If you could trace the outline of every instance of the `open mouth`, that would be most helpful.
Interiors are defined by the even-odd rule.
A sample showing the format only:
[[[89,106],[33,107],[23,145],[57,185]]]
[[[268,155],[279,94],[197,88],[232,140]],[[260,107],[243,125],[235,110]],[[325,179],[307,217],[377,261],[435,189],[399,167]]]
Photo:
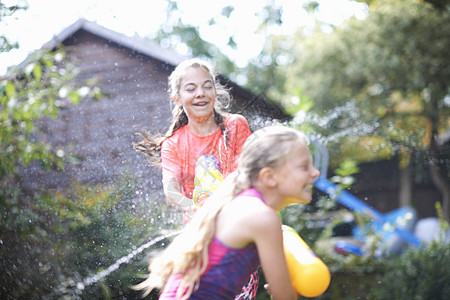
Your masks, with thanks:
[[[305,187],[304,190],[305,191],[309,193],[312,193],[313,187],[312,185],[309,185]]]
[[[206,101],[201,101],[203,102],[198,102],[193,104],[193,106],[199,107],[203,107],[208,105],[210,103]]]

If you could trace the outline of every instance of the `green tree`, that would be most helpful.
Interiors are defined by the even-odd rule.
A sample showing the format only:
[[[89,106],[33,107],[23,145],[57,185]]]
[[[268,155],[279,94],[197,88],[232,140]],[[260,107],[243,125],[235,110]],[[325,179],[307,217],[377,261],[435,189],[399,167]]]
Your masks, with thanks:
[[[0,22],[4,21],[4,19],[9,17],[19,10],[23,10],[27,8],[26,6],[17,5],[13,5],[9,6],[5,4],[0,1]],[[3,35],[0,35],[0,53],[7,52],[13,49],[15,49],[19,47],[18,43],[12,43],[8,38]]]
[[[18,67],[10,68],[8,74],[0,79],[0,153],[0,202],[10,209],[3,212],[1,219],[7,224],[11,217],[7,212],[21,214],[14,207],[23,205],[22,191],[19,185],[22,170],[33,161],[39,162],[41,167],[63,169],[66,156],[65,149],[55,148],[50,144],[38,139],[41,129],[37,124],[41,118],[56,118],[58,111],[64,102],[78,103],[82,97],[92,96],[93,91],[99,97],[97,89],[92,89],[88,86],[76,86],[73,80],[76,74],[71,65],[67,63],[63,67],[59,66],[65,55],[63,51],[59,50],[55,52],[38,51],[31,57],[25,67]]]
[[[229,74],[235,71],[236,67],[232,61],[220,51],[218,47],[208,42],[201,38],[198,27],[184,24],[180,18],[175,25],[167,25],[160,29],[157,34],[155,40],[169,48],[176,49],[179,44],[182,43],[186,45],[189,50],[189,54],[195,57],[199,57],[210,60],[214,58],[216,63],[225,73]],[[230,38],[230,45],[233,43],[232,38]]]
[[[247,66],[241,71],[247,74],[247,78],[246,87],[254,93],[263,97],[277,101],[281,101],[285,96],[284,87],[287,75],[284,71],[285,66],[293,62],[293,56],[291,52],[289,37],[277,35],[269,35],[266,39],[264,47],[260,54],[256,57],[250,60]]]
[[[155,38],[162,46],[174,49],[179,49],[181,44],[187,47],[187,54],[197,57],[201,57],[208,60],[214,60],[214,64],[221,74],[245,86],[257,94],[266,96],[271,94],[278,95],[273,84],[274,76],[279,64],[284,65],[289,61],[280,55],[290,53],[284,48],[279,48],[283,43],[283,38],[269,33],[274,31],[283,23],[282,16],[283,12],[282,7],[273,0],[266,0],[264,6],[255,8],[255,13],[259,18],[259,27],[256,33],[260,33],[267,36],[266,49],[264,53],[260,53],[256,58],[245,67],[238,67],[235,62],[235,59],[224,54],[224,50],[205,40],[201,35],[199,26],[195,26],[184,22],[182,14],[180,14],[177,1],[173,0],[167,0],[167,15],[166,20],[157,33]],[[235,10],[234,5],[225,5],[217,16],[212,15],[208,22],[208,26],[221,25],[220,21],[226,24]],[[232,49],[236,49],[235,32],[229,32],[227,36],[228,41],[227,46]],[[275,80],[279,81],[283,78],[280,76]],[[277,84],[278,90],[281,90],[281,85]]]
[[[450,109],[449,105],[450,59],[448,52],[450,45],[450,11],[417,1],[380,1],[372,2],[367,19],[362,20],[352,19],[328,33],[318,30],[309,37],[299,33],[294,44],[295,62],[289,67],[287,89],[300,100],[313,99],[314,106],[310,113],[310,121],[318,120],[315,128],[324,135],[330,137],[330,148],[335,158],[351,157],[360,162],[388,158],[394,155],[400,155],[400,168],[405,169],[414,159],[424,162],[436,186],[442,194],[445,219],[450,218],[450,206],[449,145],[439,138],[449,131]]]
[[[167,11],[166,20],[153,39],[157,41],[165,47],[173,49],[179,49],[181,44],[187,47],[187,54],[196,57],[200,57],[204,59],[210,60],[214,59],[214,63],[217,69],[221,70],[221,74],[229,74],[231,77],[236,71],[237,67],[217,46],[203,39],[199,31],[199,27],[191,24],[186,24],[183,20],[182,16],[179,12],[177,1],[171,0],[167,0]],[[220,17],[229,18],[234,9],[234,6],[226,6],[221,9]],[[229,36],[228,41],[228,46],[235,48],[236,44],[232,36]],[[209,21],[210,26],[217,24],[214,16],[213,15]]]

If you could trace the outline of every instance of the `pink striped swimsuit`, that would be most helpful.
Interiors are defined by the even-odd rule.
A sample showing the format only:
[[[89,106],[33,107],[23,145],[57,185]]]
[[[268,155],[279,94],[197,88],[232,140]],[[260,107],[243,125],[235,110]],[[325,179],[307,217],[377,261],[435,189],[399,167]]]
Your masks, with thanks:
[[[225,245],[214,236],[209,247],[209,255],[208,266],[204,274],[201,276],[199,288],[191,295],[189,299],[233,299],[240,292],[242,288],[248,281],[251,274],[257,269],[260,264],[256,246],[252,245],[244,248],[232,248]],[[175,295],[182,278],[182,274],[173,274],[169,279],[159,299],[176,299]],[[256,189],[250,188],[238,195],[241,196],[249,196],[259,198],[264,201],[261,195]]]

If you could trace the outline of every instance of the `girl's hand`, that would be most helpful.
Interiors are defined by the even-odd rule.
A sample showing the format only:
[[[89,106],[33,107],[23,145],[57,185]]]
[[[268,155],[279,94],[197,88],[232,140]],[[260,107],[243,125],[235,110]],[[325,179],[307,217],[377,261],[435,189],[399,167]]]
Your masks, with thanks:
[[[186,211],[190,210],[193,205],[193,203],[192,199],[190,199],[181,194],[181,190],[180,185],[178,182],[170,182],[164,185],[164,192],[166,199],[166,203],[170,206],[175,208],[180,211]]]
[[[192,219],[197,209],[198,208],[194,205],[190,206],[183,209],[184,213],[184,222],[189,223]]]

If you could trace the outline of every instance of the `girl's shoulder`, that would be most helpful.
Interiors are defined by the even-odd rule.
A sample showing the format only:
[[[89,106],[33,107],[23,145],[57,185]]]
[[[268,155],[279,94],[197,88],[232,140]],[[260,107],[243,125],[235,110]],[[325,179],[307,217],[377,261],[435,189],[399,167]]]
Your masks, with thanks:
[[[264,216],[268,216],[272,215],[274,216],[278,216],[275,210],[268,206],[260,196],[256,194],[243,194],[238,196],[235,200],[237,205],[242,212],[250,219],[257,219]]]
[[[220,212],[217,219],[216,235],[229,246],[239,248],[247,246],[255,242],[255,237],[262,235],[269,231],[275,226],[281,227],[278,215],[273,209],[268,206],[258,197],[247,195],[241,195],[225,205]]]
[[[180,139],[187,134],[188,134],[187,127],[187,125],[186,125],[173,132],[173,134],[172,135],[168,137],[164,140],[162,145],[164,145],[164,143],[171,144],[177,144]]]
[[[239,114],[228,114],[225,119],[225,123],[228,130],[229,130],[230,136],[234,136],[236,135],[241,136],[245,136],[245,139],[248,135],[252,134],[251,133],[247,119],[243,116]]]
[[[227,124],[236,123],[243,123],[248,124],[247,120],[246,119],[243,115],[237,114],[227,113],[227,114],[225,117],[225,121]]]
[[[274,226],[281,226],[280,222],[280,218],[277,213],[274,209],[267,205],[258,198],[253,196],[243,196],[240,200],[240,208],[242,211],[241,217],[243,217],[245,225],[252,234],[265,232]]]

